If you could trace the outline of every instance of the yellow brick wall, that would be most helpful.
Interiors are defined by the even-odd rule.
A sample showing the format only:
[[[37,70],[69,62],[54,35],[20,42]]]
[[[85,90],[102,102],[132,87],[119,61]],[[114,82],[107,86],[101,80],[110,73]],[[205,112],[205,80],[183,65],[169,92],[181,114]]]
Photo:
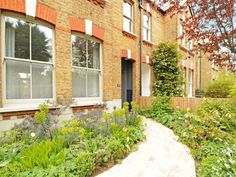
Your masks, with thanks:
[[[55,28],[55,73],[56,77],[55,81],[56,89],[56,97],[59,102],[66,101],[70,101],[72,97],[72,71],[71,67],[72,63],[71,58],[72,58],[71,45],[71,34],[69,20],[70,17],[75,17],[83,19],[89,19],[95,24],[105,29],[105,33],[102,48],[102,77],[103,81],[102,85],[103,91],[103,101],[109,101],[115,99],[121,99],[121,50],[125,49],[129,49],[136,54],[136,60],[133,65],[133,94],[134,100],[138,99],[140,91],[140,70],[139,43],[140,39],[139,28],[140,23],[142,24],[139,19],[139,15],[138,0],[134,1],[134,11],[133,25],[134,23],[133,33],[137,35],[136,39],[131,39],[122,33],[123,27],[123,0],[108,0],[104,8],[86,0],[39,0],[36,2],[43,4],[56,10],[57,14],[57,18]],[[153,51],[158,45],[158,43],[165,41],[176,41],[178,32],[179,16],[171,12],[166,15],[162,15],[159,11],[153,9],[151,17],[151,40],[154,45],[151,47],[143,44],[142,56],[146,56],[147,55],[151,57]],[[0,106],[2,106],[2,90],[0,86]],[[0,75],[1,77],[2,69],[0,64]],[[2,80],[0,76],[0,85],[2,85]],[[184,57],[188,53],[183,53]],[[2,37],[2,33],[0,33],[0,37]],[[144,12],[142,14],[143,17]]]

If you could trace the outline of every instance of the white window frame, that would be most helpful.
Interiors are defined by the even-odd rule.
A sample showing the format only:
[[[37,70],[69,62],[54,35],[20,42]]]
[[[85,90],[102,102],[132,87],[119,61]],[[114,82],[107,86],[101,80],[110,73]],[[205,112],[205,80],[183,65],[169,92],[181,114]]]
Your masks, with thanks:
[[[102,85],[103,81],[103,76],[102,67],[103,69],[102,62],[102,42],[99,40],[90,36],[86,35],[84,35],[80,33],[73,32],[71,35],[71,46],[72,44],[72,36],[76,36],[85,39],[86,41],[90,40],[99,43],[100,49],[99,54],[100,52],[100,69],[96,69],[85,67],[73,66],[73,61],[71,64],[72,70],[74,69],[73,68],[77,69],[81,69],[93,71],[98,71],[100,72],[99,83],[99,97],[73,97],[73,95],[72,95],[74,102],[75,105],[87,105],[100,104],[102,101],[103,93],[103,89]],[[86,60],[88,56],[88,50],[86,46]],[[71,61],[73,60],[72,47],[71,48],[71,52],[72,56]],[[87,84],[86,85],[86,96],[87,94]],[[87,83],[87,78],[86,77],[86,81]],[[72,81],[73,83],[73,78]]]
[[[188,71],[189,75],[188,73],[188,97],[193,97],[193,71],[194,70],[190,69]]]
[[[191,40],[188,41],[189,43],[188,49],[191,50],[193,49],[193,41]]]
[[[144,14],[143,17],[146,16],[148,17],[148,23],[149,21],[148,26],[147,28],[143,23],[144,32],[146,29],[148,32],[148,38],[145,38],[147,37],[143,35],[143,39],[146,41],[149,41],[150,43],[151,39],[151,16],[148,14]],[[143,21],[144,23],[144,20]]]
[[[123,3],[127,3],[131,6],[131,18],[126,16],[123,11],[123,30],[130,33],[133,33],[133,12],[134,14],[133,10],[134,12],[133,8],[134,10],[133,5],[129,0],[124,0]],[[124,27],[125,22],[124,24],[124,18],[128,19],[131,23],[131,29],[130,30],[132,31],[127,31]],[[124,8],[124,4],[123,5],[123,10]]]
[[[29,22],[25,17],[25,16],[9,12],[4,12],[1,16],[1,23],[2,27],[1,30],[2,38],[1,42],[2,46],[1,50],[2,52],[1,62],[2,66],[2,83],[3,106],[7,108],[15,107],[20,108],[24,105],[24,107],[38,107],[38,105],[47,102],[52,102],[56,100],[56,94],[55,73],[55,30],[53,26],[49,25],[49,24],[38,20],[34,20]],[[30,55],[30,59],[24,59],[9,57],[5,57],[5,17],[10,17],[22,20],[31,24],[37,24],[51,29],[52,31],[52,62],[43,62],[35,60],[31,60],[31,52]],[[7,60],[16,61],[23,61],[31,64],[35,63],[40,64],[44,64],[51,65],[52,67],[52,98],[47,98],[33,99],[35,98],[27,99],[7,99],[6,96],[6,58]],[[30,86],[32,87],[32,75],[31,73]],[[31,42],[31,34],[30,36],[30,44]],[[32,88],[31,89],[31,97],[32,95]],[[30,72],[32,73],[32,71],[30,68]]]
[[[183,46],[185,46],[185,38],[184,33],[183,26],[180,22],[179,29],[179,36],[183,36],[182,37],[180,40],[180,44]]]

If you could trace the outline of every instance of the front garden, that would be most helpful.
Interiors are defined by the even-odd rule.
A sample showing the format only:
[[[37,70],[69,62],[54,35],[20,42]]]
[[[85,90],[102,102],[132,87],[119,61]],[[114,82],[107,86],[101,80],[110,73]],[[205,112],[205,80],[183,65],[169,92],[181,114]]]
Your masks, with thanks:
[[[142,114],[159,122],[169,128],[173,129],[174,133],[179,136],[179,141],[188,146],[191,150],[192,155],[196,162],[197,176],[202,177],[232,177],[236,176],[236,104],[223,102],[210,101],[206,100],[204,104],[200,107],[196,113],[192,113],[188,111],[173,111],[168,97],[158,97],[153,103],[151,108],[142,112]]]
[[[132,112],[128,111],[128,105],[126,102],[123,109],[118,109],[111,113],[104,113],[98,110],[95,110],[87,114],[81,113],[76,114],[71,121],[58,122],[57,116],[49,114],[49,110],[47,105],[40,105],[40,111],[35,114],[34,119],[30,118],[26,118],[23,123],[17,126],[12,130],[4,133],[0,138],[0,177],[20,177],[24,176],[31,177],[41,177],[45,176],[62,177],[70,177],[74,176],[79,177],[85,177],[94,175],[118,162],[134,149],[135,145],[144,139],[143,129],[141,117],[138,114],[138,106],[132,102]]]

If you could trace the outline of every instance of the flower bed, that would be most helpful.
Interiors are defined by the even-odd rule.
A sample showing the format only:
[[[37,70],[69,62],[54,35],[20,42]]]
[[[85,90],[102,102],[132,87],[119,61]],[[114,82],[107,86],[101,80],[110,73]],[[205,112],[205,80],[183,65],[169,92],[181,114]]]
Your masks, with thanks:
[[[235,139],[236,131],[236,106],[234,103],[230,103],[211,101],[206,100],[203,104],[195,114],[189,112],[181,111],[174,112],[171,107],[169,98],[163,97],[154,102],[153,106],[148,110],[144,111],[142,114],[155,120],[172,129],[179,136],[179,140],[190,148],[193,156],[196,162],[197,176],[202,177],[215,177],[217,176],[232,177],[236,175],[236,137]]]
[[[125,103],[124,108],[116,110],[111,114],[99,111],[95,111],[88,114],[78,114],[71,120],[60,123],[48,113],[48,105],[40,105],[40,111],[35,114],[35,119],[25,119],[21,125],[17,126],[13,130],[6,132],[0,138],[0,177],[35,176],[39,177],[48,176],[56,176],[60,177],[65,176],[76,176],[80,177],[91,176],[94,171],[102,167],[110,166],[116,163],[131,151],[137,143],[141,141],[145,138],[143,132],[141,117],[137,113],[137,105],[132,102],[133,112],[128,112],[128,104]]]

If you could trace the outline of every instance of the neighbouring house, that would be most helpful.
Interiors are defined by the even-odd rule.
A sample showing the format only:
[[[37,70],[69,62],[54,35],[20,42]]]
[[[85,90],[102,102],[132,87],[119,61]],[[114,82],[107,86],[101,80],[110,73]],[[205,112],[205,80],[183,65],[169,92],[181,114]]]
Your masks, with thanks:
[[[109,110],[121,107],[123,101],[138,101],[140,96],[151,96],[153,76],[152,69],[152,51],[157,47],[159,42],[168,41],[178,42],[179,48],[183,55],[183,59],[180,63],[183,69],[186,82],[184,86],[187,97],[194,97],[196,78],[196,64],[194,60],[195,55],[191,51],[194,43],[184,38],[178,39],[183,33],[181,22],[185,15],[189,15],[189,11],[177,15],[170,9],[161,9],[152,3],[143,1],[141,8],[138,0],[40,0],[0,0],[0,13],[1,17],[0,30],[1,47],[0,54],[1,58],[0,73],[0,120],[17,120],[22,118],[26,115],[32,115],[38,108],[38,104],[48,101],[56,103],[65,104],[73,100],[71,107],[73,112],[82,109],[92,109],[96,106],[105,103]]]

